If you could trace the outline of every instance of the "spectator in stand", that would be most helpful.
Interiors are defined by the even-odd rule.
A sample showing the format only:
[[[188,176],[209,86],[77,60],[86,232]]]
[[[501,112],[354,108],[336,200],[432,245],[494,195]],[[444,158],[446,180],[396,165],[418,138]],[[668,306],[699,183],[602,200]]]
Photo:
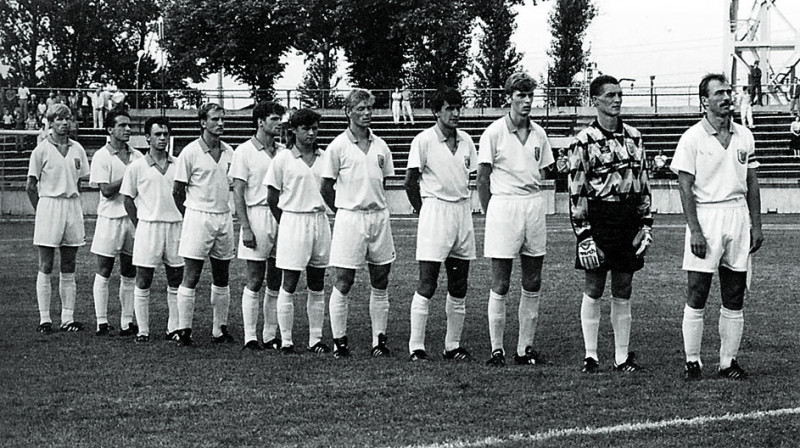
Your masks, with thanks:
[[[25,122],[25,129],[28,130],[37,130],[38,128],[38,120],[37,120],[33,111],[29,111],[28,114],[27,118]]]
[[[27,116],[28,106],[28,101],[31,94],[29,89],[20,81],[17,91],[17,95],[19,107],[21,108],[21,112],[23,117]]]
[[[663,150],[659,150],[657,155],[653,159],[654,171],[660,172],[666,169],[668,158],[664,153]]]
[[[90,91],[85,90],[80,92],[80,115],[81,123],[84,127],[86,125],[92,115],[92,101],[90,95]]]
[[[19,106],[15,108],[13,116],[14,116],[14,128],[17,130],[25,130],[25,116],[23,115],[21,107]]]
[[[6,129],[13,129],[14,121],[14,116],[8,108],[5,108],[3,116],[3,128]]]
[[[792,99],[790,105],[790,114],[800,118],[800,77],[795,79],[795,82],[791,89]]]
[[[795,157],[800,156],[800,114],[795,116],[795,120],[791,123],[790,128],[790,133],[791,137],[790,144],[790,150],[791,148]]]
[[[400,122],[402,95],[397,87],[391,94],[391,107],[393,118],[394,124],[399,124]]]
[[[48,96],[46,100],[46,106],[48,110],[49,108],[57,103],[55,93],[51,91]]]
[[[70,93],[67,99],[67,103],[73,115],[73,118],[78,119],[80,110],[79,107],[79,99],[77,91],[73,90]]]
[[[410,120],[410,121],[413,126],[414,122],[413,112],[411,104],[411,91],[406,87],[401,91],[402,105],[403,120],[404,124]]]
[[[56,103],[61,104],[67,105],[69,107],[68,101],[66,97],[61,90],[57,90],[56,93]]]
[[[123,107],[127,108],[125,104],[126,94],[120,90],[115,87],[110,97],[111,105],[111,109],[120,108],[118,107]]]
[[[750,73],[749,79],[750,89],[750,93],[752,97],[752,104],[757,104],[763,107],[762,98],[762,89],[761,85],[762,81],[762,72],[759,66],[759,61],[755,60],[751,68]]]
[[[89,94],[93,110],[93,128],[101,128],[104,118],[104,99],[102,87],[98,84],[97,84],[94,92]]]
[[[43,118],[44,119],[47,108],[47,105],[44,97],[40,97],[38,100],[37,109],[36,107],[37,119],[41,122]]]
[[[739,95],[739,102],[740,110],[741,124],[749,128],[754,128],[753,114],[752,109],[752,99],[748,91],[748,87],[743,85],[742,91]]]

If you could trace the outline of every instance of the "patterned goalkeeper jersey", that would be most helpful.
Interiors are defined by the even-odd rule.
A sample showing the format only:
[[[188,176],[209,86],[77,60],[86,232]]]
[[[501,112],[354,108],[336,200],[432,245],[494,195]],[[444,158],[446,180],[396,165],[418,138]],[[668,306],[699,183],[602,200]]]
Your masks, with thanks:
[[[641,225],[652,226],[651,199],[645,156],[641,135],[638,130],[619,121],[617,128],[613,133],[605,131],[596,120],[578,134],[569,149],[569,182],[570,208],[572,227],[580,241],[591,236],[591,225],[588,218],[588,205],[590,201],[627,202],[635,206]]]

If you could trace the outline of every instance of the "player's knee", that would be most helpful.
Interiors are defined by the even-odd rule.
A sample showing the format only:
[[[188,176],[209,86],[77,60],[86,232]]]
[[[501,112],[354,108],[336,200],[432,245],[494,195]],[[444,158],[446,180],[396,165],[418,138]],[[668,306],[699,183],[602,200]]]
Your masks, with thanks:
[[[502,279],[494,278],[492,285],[492,291],[499,295],[507,295],[510,285],[510,279]]]
[[[416,292],[420,295],[428,299],[432,298],[435,293],[437,287],[436,282],[433,282],[420,280]]]
[[[523,277],[522,280],[522,288],[527,291],[532,292],[538,292],[541,287],[541,276],[532,276],[527,278]]]
[[[453,297],[461,298],[465,297],[467,292],[468,286],[466,279],[458,282],[454,282],[448,285],[448,293]]]
[[[620,286],[616,285],[612,285],[612,293],[613,297],[623,299],[630,299],[632,292],[632,285],[624,285]]]
[[[247,289],[254,292],[258,292],[261,290],[263,283],[263,279],[250,277],[247,281],[246,284]]]

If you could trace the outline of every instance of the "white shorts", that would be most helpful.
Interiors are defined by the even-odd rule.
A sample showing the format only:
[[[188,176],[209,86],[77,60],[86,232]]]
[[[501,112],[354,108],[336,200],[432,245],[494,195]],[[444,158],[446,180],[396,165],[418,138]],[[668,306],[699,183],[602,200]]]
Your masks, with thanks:
[[[375,265],[384,265],[393,262],[396,256],[390,225],[390,217],[388,209],[369,211],[357,211],[338,209],[334,226],[331,248],[331,265],[342,268],[351,269],[357,269],[366,262]]]
[[[489,258],[512,259],[518,254],[534,257],[546,255],[546,213],[544,197],[540,194],[522,197],[492,196],[489,202],[485,223],[485,233],[484,256]]]
[[[232,217],[231,213],[212,213],[199,211],[187,208],[185,212],[180,241],[179,255],[185,258],[204,260],[206,256],[221,260],[231,260],[234,256],[234,243],[235,245]]]
[[[715,273],[720,265],[737,272],[746,272],[750,250],[750,222],[749,211],[745,199],[741,199],[715,204],[697,204],[697,217],[707,244],[706,257],[702,259],[696,256],[691,252],[690,231],[686,228],[683,264],[682,269],[688,271],[711,273]]]
[[[242,239],[241,230],[239,239],[238,252],[238,258],[244,260],[265,261],[270,257],[275,258],[275,244],[277,237],[278,229],[278,225],[269,207],[265,206],[247,206],[247,214],[251,229],[256,239],[256,248],[252,249],[244,246]]]
[[[85,242],[85,233],[82,208],[80,197],[67,198],[53,197],[40,197],[36,210],[33,244],[37,246],[53,247],[70,246],[83,246]]]
[[[128,216],[116,218],[110,218],[98,215],[92,243],[90,251],[97,255],[113,258],[120,254],[133,255],[135,228]]]
[[[161,263],[174,268],[184,266],[184,259],[177,254],[180,242],[182,222],[155,222],[139,220],[136,228],[133,253],[133,265],[138,267],[155,268]]]
[[[325,212],[301,213],[283,212],[280,225],[280,231],[277,238],[276,259],[276,268],[297,271],[304,271],[307,266],[319,268],[328,267],[330,255],[331,235],[329,220]]]
[[[465,260],[474,260],[476,256],[476,247],[470,202],[466,200],[457,203],[444,201],[433,198],[425,198],[419,214],[416,251],[416,260],[421,261],[443,262],[450,257]]]

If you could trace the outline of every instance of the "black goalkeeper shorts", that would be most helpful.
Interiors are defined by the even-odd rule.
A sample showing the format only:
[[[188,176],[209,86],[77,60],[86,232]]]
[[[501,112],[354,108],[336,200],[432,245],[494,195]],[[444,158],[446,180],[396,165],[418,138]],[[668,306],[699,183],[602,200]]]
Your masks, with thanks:
[[[598,269],[632,273],[643,268],[644,264],[644,257],[638,257],[634,254],[638,248],[633,248],[633,241],[641,227],[635,204],[623,202],[591,201],[588,204],[588,220],[592,228],[592,234],[595,244],[605,254],[605,260]],[[576,269],[583,269],[578,258],[576,244],[576,254],[575,265]]]

